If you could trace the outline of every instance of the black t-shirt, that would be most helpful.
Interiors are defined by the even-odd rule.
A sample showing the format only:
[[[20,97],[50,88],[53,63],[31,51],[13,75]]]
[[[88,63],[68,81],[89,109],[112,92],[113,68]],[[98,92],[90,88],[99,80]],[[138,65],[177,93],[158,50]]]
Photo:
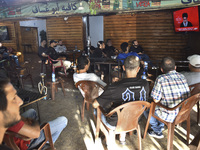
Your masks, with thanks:
[[[47,48],[40,46],[38,50],[38,54],[39,56],[42,60],[46,60],[47,58],[42,56],[42,53],[47,53]]]
[[[1,47],[0,48],[0,54],[4,54],[2,53],[7,52],[7,48],[3,46]]]
[[[98,48],[96,48],[91,56],[91,57],[96,58],[102,58],[102,50]]]
[[[47,53],[48,56],[49,54],[50,58],[51,58],[55,60],[59,58],[59,54],[57,53],[53,47],[49,47]]]
[[[147,81],[140,78],[125,78],[118,82],[116,82],[107,87],[104,92],[101,96],[97,98],[97,100],[100,105],[104,110],[107,114],[108,113],[112,110],[118,106],[127,102],[135,101],[139,100],[143,101],[147,101],[149,97],[149,85]],[[113,126],[116,126],[117,122],[117,115],[116,113],[111,116],[112,117],[106,118],[107,122]]]
[[[133,46],[131,46],[129,52],[134,52],[139,53],[139,52],[143,53],[145,51],[143,49],[139,44],[137,48]]]
[[[115,47],[111,46],[107,46],[107,44],[103,52],[108,56],[106,57],[112,58],[110,57],[116,55],[114,54],[115,50]]]

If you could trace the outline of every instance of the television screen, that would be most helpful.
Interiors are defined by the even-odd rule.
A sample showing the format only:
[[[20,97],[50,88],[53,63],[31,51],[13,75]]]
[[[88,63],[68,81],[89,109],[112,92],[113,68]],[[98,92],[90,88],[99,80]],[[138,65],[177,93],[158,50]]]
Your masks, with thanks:
[[[179,10],[173,12],[174,20],[175,31],[177,32],[194,31],[199,31],[199,19],[198,6],[194,6],[196,7],[192,7]]]
[[[0,41],[9,40],[9,38],[7,26],[0,26]]]

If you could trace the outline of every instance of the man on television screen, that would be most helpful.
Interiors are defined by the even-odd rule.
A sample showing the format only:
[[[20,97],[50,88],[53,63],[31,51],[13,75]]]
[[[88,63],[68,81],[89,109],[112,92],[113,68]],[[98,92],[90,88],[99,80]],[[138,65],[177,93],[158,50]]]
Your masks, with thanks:
[[[192,27],[193,26],[191,22],[188,21],[188,14],[187,13],[183,13],[182,15],[183,21],[180,26],[181,27]]]

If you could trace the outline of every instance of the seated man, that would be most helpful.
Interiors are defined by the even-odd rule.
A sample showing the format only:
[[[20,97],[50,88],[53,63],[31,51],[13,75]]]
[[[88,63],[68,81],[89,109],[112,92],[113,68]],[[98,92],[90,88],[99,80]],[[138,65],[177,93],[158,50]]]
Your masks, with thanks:
[[[197,83],[200,83],[200,55],[191,55],[193,56],[189,56],[187,59],[189,60],[189,66],[190,72],[179,72],[182,73],[186,78],[187,82],[189,86]]]
[[[77,60],[77,69],[78,69],[77,73],[74,73],[73,75],[73,79],[76,84],[79,81],[85,80],[97,82],[98,83],[104,87],[107,85],[107,84],[102,81],[96,74],[92,73],[87,73],[88,70],[90,66],[90,60],[85,56],[80,56]]]
[[[151,69],[156,69],[154,65],[152,63],[148,55],[144,54],[144,50],[143,49],[139,44],[137,40],[133,40],[132,42],[132,46],[130,48],[130,52],[135,52],[140,56],[143,61],[147,61],[149,64],[150,62],[150,64],[153,68]]]
[[[47,51],[47,55],[50,55],[48,56],[54,60],[61,59],[59,57],[61,56],[55,51],[54,47],[55,47],[57,42],[55,40],[51,40],[50,43],[50,45]],[[71,62],[66,60],[62,60],[63,64],[66,68],[66,70],[70,68],[71,64]],[[61,62],[59,61],[55,62],[53,62],[54,64],[54,66],[60,66],[61,64]]]
[[[42,40],[41,42],[41,46],[39,46],[38,53],[38,55],[42,61],[42,65],[41,68],[42,66],[42,70],[43,72],[43,68],[46,62],[47,59],[48,61],[48,55],[46,55],[47,51],[46,44],[46,40]]]
[[[120,60],[122,63],[123,64],[125,59],[129,56],[132,56],[130,55],[135,56],[137,56],[140,60],[140,56],[135,52],[129,52],[128,42],[127,44],[127,42],[123,42],[120,47],[121,47],[121,48],[123,52],[124,53],[120,53],[117,57],[116,59]]]
[[[10,150],[10,149],[3,145],[1,145],[1,144],[3,140],[4,134],[7,129],[8,128],[17,123],[21,120],[20,111],[19,113],[20,105],[24,104],[23,103],[23,101],[17,95],[17,93],[15,89],[7,78],[1,78],[0,83],[0,98],[1,96],[0,103],[0,149],[3,150]],[[6,77],[6,75],[2,75],[2,73],[1,72],[1,77]]]
[[[21,67],[20,66],[18,59],[18,56],[17,56],[13,54],[9,53],[8,49],[2,45],[1,41],[0,44],[0,54],[2,55],[2,59],[5,59],[10,60],[11,57],[15,62],[17,66],[17,67]]]
[[[21,149],[26,149],[31,150],[35,148],[40,145],[40,144],[45,138],[44,132],[43,129],[40,133],[40,126],[38,122],[37,121],[37,115],[35,110],[33,109],[29,109],[29,110],[25,112],[20,116],[22,116],[22,120],[20,122],[13,126],[8,129],[10,131],[15,132],[27,137],[31,138],[33,140],[26,141],[22,141],[24,140],[15,138],[15,142],[20,148]],[[66,117],[62,116],[61,116],[52,121],[49,122],[52,138],[54,144],[60,134],[67,125],[68,120],[67,119]]]
[[[66,53],[67,49],[65,45],[63,45],[62,40],[58,40],[58,43],[56,47],[55,48],[56,52],[59,53]]]
[[[107,39],[106,44],[104,51],[104,52],[107,56],[107,57],[111,58],[111,57],[116,55],[115,50],[116,52],[115,47],[113,47],[111,39]]]
[[[140,61],[138,57],[136,56],[128,56],[125,60],[123,68],[125,69],[126,74],[126,78],[125,78],[118,82],[113,83],[109,86],[107,88],[102,95],[97,98],[93,103],[93,107],[96,108],[100,106],[103,108],[106,113],[108,113],[112,110],[118,106],[123,104],[127,102],[140,100],[142,101],[146,101],[148,100],[149,90],[149,85],[147,81],[136,77],[140,69]],[[102,120],[106,126],[113,130],[115,130],[115,129],[117,122],[117,114],[115,114],[111,116],[113,117],[105,118],[104,114],[103,116],[102,114]],[[120,139],[121,143],[125,142],[125,134],[121,134]],[[109,144],[109,141],[107,141],[107,144]]]
[[[159,102],[163,105],[170,108],[174,107],[184,100],[188,98],[190,95],[190,91],[186,80],[184,76],[176,71],[175,61],[170,57],[166,57],[162,59],[161,64],[161,71],[165,74],[158,76],[155,82],[151,95],[154,101],[154,102],[158,103]],[[150,136],[158,138],[163,138],[162,130],[164,129],[164,124],[153,117],[151,117],[150,122],[152,130],[149,130],[148,133]],[[158,106],[155,109],[155,115],[164,120],[167,122],[173,122],[175,118],[179,111],[179,109],[174,110],[172,111],[168,111]],[[147,117],[149,112],[145,112],[145,116]]]

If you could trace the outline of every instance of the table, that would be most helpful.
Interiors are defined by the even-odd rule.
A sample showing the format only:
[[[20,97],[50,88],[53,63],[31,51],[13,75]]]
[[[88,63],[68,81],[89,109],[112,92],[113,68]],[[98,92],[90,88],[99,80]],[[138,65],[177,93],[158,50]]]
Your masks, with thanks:
[[[66,53],[69,57],[69,60],[72,61],[70,57],[71,54],[73,57],[73,59],[72,57],[74,64],[76,59],[77,58],[81,55],[82,51],[80,50],[67,50]]]
[[[38,115],[39,123],[40,121],[40,116],[39,107],[37,102],[45,98],[46,96],[47,98],[47,95],[43,95],[39,93],[34,92],[25,90],[23,89],[17,89],[17,93],[18,95],[24,102],[22,106],[19,108],[23,108],[23,111],[25,111],[25,107],[26,107],[34,103],[36,103],[37,107]],[[26,102],[25,101],[26,99],[30,100]]]
[[[119,66],[119,62],[115,61],[111,59],[105,59],[105,61],[94,61],[94,67],[95,69],[96,65],[100,64],[98,65],[108,65],[109,67],[109,84],[113,83],[112,82],[112,78],[111,73],[112,69],[112,65],[120,67]],[[118,77],[119,75],[119,67],[118,69]]]

